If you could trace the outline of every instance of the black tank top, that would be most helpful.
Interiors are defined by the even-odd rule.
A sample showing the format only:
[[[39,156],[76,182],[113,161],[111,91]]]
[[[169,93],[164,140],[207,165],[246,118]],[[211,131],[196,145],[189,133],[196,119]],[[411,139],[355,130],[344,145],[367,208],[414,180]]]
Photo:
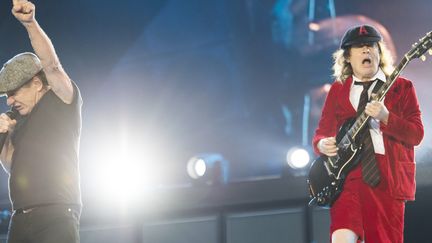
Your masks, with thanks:
[[[23,208],[46,204],[74,204],[81,205],[81,197],[79,181],[79,168],[78,161],[81,126],[81,113],[82,99],[78,87],[73,82],[74,90],[74,98],[72,104],[66,104],[51,90],[47,91],[35,106],[29,115],[19,118],[14,131],[11,137],[14,150],[9,180],[10,200],[14,209]]]

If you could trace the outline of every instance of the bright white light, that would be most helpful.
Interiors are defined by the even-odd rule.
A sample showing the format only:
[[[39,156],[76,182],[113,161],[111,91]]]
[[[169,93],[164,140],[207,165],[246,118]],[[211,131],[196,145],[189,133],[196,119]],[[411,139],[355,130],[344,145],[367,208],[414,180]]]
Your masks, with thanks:
[[[321,28],[321,26],[317,23],[311,22],[310,24],[309,22],[309,29],[316,32],[317,30],[318,32]]]
[[[199,159],[195,164],[195,168],[196,174],[200,177],[204,175],[206,171],[206,165],[204,160],[203,159]]]
[[[160,166],[158,166],[159,157],[156,156],[160,152],[156,147],[151,144],[147,144],[141,143],[124,132],[119,135],[117,139],[101,139],[97,148],[97,157],[95,158],[93,178],[95,189],[95,197],[107,204],[112,204],[120,206],[128,206],[140,201],[153,191],[163,175]]]
[[[145,165],[144,161],[139,161],[139,157],[134,157],[129,154],[129,156],[114,156],[110,160],[106,160],[104,165],[99,168],[98,175],[97,174],[101,196],[110,201],[126,203],[135,201],[135,200],[139,199],[139,195],[143,195],[142,194],[148,185],[146,185],[152,174],[149,168]]]
[[[289,166],[294,169],[299,169],[303,168],[309,164],[310,160],[310,156],[307,150],[306,150],[302,148],[293,148],[289,150],[287,154],[287,161]]]
[[[193,179],[197,179],[206,177],[210,176],[214,173],[218,173],[220,178],[218,179],[225,183],[227,181],[228,171],[228,162],[221,154],[217,153],[203,153],[196,155],[189,160],[187,164],[187,171],[189,176]],[[207,178],[209,183],[215,178]]]
[[[194,157],[190,159],[187,165],[187,170],[190,177],[194,179],[198,179],[200,177],[204,176],[205,173],[207,169],[207,167],[205,162],[202,158]]]

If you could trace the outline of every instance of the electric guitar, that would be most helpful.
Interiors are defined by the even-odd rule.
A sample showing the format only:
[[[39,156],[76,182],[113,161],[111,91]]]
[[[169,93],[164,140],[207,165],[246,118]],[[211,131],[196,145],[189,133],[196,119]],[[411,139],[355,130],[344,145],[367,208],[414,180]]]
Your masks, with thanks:
[[[331,207],[342,191],[345,178],[352,168],[358,164],[360,151],[362,150],[361,143],[361,134],[370,118],[363,110],[360,116],[352,120],[346,122],[339,131],[336,137],[336,142],[338,149],[337,155],[330,157],[323,155],[316,159],[311,165],[307,181],[309,188],[311,200],[308,205],[315,205],[323,207]],[[377,92],[375,100],[382,101],[390,88],[394,83],[401,72],[412,59],[419,58],[425,60],[424,53],[429,50],[429,54],[432,55],[432,30],[419,40],[419,43],[415,43],[410,51],[405,54],[404,57],[386,81]]]

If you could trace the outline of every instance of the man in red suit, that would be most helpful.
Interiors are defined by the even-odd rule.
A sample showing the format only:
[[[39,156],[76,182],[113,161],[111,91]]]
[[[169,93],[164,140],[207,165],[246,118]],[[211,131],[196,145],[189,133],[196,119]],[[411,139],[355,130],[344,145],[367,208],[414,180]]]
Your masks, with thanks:
[[[393,70],[391,55],[384,45],[380,33],[372,26],[365,25],[354,27],[348,30],[342,39],[340,48],[334,54],[334,64],[333,68],[335,80],[327,96],[317,130],[313,139],[314,148],[316,153],[332,156],[337,155],[336,136],[341,126],[348,120],[359,116],[357,110],[364,110],[371,118],[364,133],[363,147],[358,165],[350,171],[346,178],[342,192],[330,209],[331,225],[330,231],[332,242],[343,242],[396,243],[403,242],[403,233],[405,201],[415,199],[415,172],[414,147],[420,143],[424,135],[424,131],[418,102],[412,82],[399,76],[388,92],[383,102],[373,100],[372,90],[381,82],[385,82]],[[369,158],[367,155],[368,145],[371,152]],[[364,100],[365,108],[361,107]]]

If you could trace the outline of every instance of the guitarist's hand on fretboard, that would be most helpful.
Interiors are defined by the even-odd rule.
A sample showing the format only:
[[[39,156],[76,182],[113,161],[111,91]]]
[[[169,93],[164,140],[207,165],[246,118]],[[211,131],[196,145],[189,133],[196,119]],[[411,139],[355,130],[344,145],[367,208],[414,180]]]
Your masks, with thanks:
[[[389,114],[389,112],[385,105],[383,101],[379,101],[373,100],[374,98],[372,97],[372,101],[367,104],[365,108],[365,113],[373,118],[378,120],[382,122],[387,125]]]

